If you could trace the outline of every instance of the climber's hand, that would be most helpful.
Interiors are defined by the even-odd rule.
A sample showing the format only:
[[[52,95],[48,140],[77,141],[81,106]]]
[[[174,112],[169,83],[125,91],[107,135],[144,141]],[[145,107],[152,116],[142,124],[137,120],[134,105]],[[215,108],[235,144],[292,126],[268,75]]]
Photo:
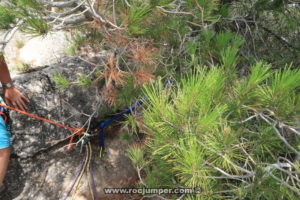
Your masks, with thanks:
[[[11,88],[4,88],[3,92],[6,104],[8,105],[24,111],[28,109],[27,105],[26,105],[29,101],[29,99],[24,96],[18,89],[14,87],[9,87]]]

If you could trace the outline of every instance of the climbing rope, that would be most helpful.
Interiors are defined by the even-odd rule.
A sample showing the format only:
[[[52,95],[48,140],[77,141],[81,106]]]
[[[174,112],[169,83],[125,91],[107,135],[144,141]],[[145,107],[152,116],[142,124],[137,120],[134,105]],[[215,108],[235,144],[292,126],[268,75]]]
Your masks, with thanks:
[[[72,196],[75,195],[80,183],[83,176],[85,172],[89,180],[88,184],[91,195],[93,200],[97,199],[96,185],[95,184],[94,177],[92,171],[91,158],[92,160],[92,150],[90,141],[90,137],[95,135],[99,135],[100,157],[102,154],[105,146],[104,139],[105,133],[103,129],[112,123],[120,119],[125,115],[131,113],[135,109],[140,106],[144,104],[143,100],[140,100],[135,104],[122,112],[118,114],[114,117],[99,124],[98,128],[94,130],[91,134],[88,134],[86,130],[83,127],[79,128],[72,128],[57,122],[26,112],[0,103],[0,108],[4,107],[8,109],[13,110],[21,114],[43,121],[69,130],[72,132],[69,143],[68,148],[69,150],[73,145],[73,143],[75,136],[81,136],[80,140],[78,140],[82,142],[81,148],[85,147],[85,155],[80,165],[79,170],[74,180],[66,194],[63,200],[66,200],[72,194]],[[163,84],[163,88],[168,84],[174,82],[171,80],[169,80]]]
[[[88,182],[92,199],[93,200],[97,197],[95,184],[94,179],[91,168],[92,150],[90,142],[85,139],[86,134],[84,133],[87,131],[83,128],[72,128],[62,124],[56,122],[27,112],[8,106],[4,104],[0,104],[0,108],[4,107],[8,109],[13,110],[19,113],[39,120],[50,123],[55,125],[69,130],[73,132],[72,133],[69,143],[68,148],[70,148],[73,143],[74,138],[77,134],[79,136],[83,135],[83,137],[82,142],[83,140],[82,146],[84,145],[86,148],[84,159],[84,162],[82,162],[79,173],[76,177],[75,182],[72,184],[70,189],[69,189],[65,198],[66,200],[73,190],[74,194],[76,193],[78,187],[84,173],[86,171],[87,175],[89,178],[89,182]]]
[[[37,119],[54,125],[70,130],[72,133],[69,143],[68,148],[69,150],[73,145],[74,138],[77,134],[78,136],[83,135],[86,130],[83,128],[72,128],[54,121],[41,117],[38,116],[21,110],[14,108],[4,104],[0,104],[0,107],[4,107],[8,109],[13,110],[21,114]]]
[[[88,184],[91,195],[93,200],[97,199],[96,185],[95,184],[94,177],[92,171],[91,161],[92,157],[92,151],[91,144],[89,140],[90,137],[99,134],[100,140],[100,156],[104,148],[104,128],[114,122],[122,118],[126,114],[130,113],[137,107],[143,104],[143,101],[139,101],[135,104],[124,111],[120,113],[111,119],[103,122],[97,127],[100,129],[95,129],[92,134],[87,134],[85,128],[72,128],[54,121],[23,111],[6,105],[4,104],[0,104],[0,107],[4,107],[8,109],[13,110],[19,113],[39,120],[56,125],[57,126],[70,130],[73,134],[71,136],[69,143],[69,149],[73,143],[74,137],[77,135],[83,137],[80,139],[82,143],[81,147],[85,146],[86,150],[85,151],[85,155],[81,164],[80,169],[68,191],[64,199],[65,200],[72,194],[72,196],[75,195],[80,183],[83,176],[85,172],[89,180]]]
[[[89,180],[88,183],[90,193],[92,197],[92,200],[96,200],[97,199],[97,195],[95,183],[94,178],[92,171],[91,163],[92,155],[92,149],[90,141],[89,140],[85,146],[86,150],[85,151],[85,155],[82,162],[81,162],[79,170],[76,176],[64,198],[64,200],[67,200],[70,195],[74,196],[75,195],[80,184],[82,178],[85,172]]]
[[[144,104],[145,98],[142,99],[144,100],[140,100],[132,106],[120,113],[111,119],[105,121],[99,124],[98,128],[94,130],[90,136],[97,135],[99,135],[99,141],[100,151],[103,151],[105,143],[104,142],[104,137],[105,135],[104,128],[114,122],[120,119],[125,115],[130,113],[135,109],[140,106]],[[86,136],[86,131],[83,127],[79,128],[72,128],[56,122],[48,119],[43,118],[38,116],[6,105],[0,103],[0,107],[4,107],[9,109],[36,119],[56,125],[72,131],[73,135],[72,133],[69,143],[68,148],[69,149],[73,146],[73,142],[76,135],[78,136],[82,136],[82,135]],[[174,82],[171,79],[164,82],[163,87],[165,87],[169,84]]]
[[[120,119],[125,115],[130,113],[139,106],[143,105],[143,101],[141,100],[140,100],[132,106],[122,112],[118,114],[114,117],[99,124],[98,128],[94,130],[94,135],[99,135],[99,139],[100,153],[99,157],[102,157],[105,144],[104,138],[105,140],[105,135],[104,128],[114,122]]]
[[[114,122],[120,119],[125,115],[130,113],[138,107],[143,105],[144,103],[147,99],[146,97],[143,97],[142,100],[139,100],[133,105],[122,112],[118,114],[114,117],[99,124],[98,128],[93,131],[95,132],[92,134],[95,134],[99,135],[100,156],[98,157],[102,157],[103,150],[105,145],[104,138],[105,140],[105,135],[104,128]],[[163,87],[165,88],[168,85],[173,83],[174,82],[171,78],[163,83]],[[173,87],[175,87],[174,84]]]

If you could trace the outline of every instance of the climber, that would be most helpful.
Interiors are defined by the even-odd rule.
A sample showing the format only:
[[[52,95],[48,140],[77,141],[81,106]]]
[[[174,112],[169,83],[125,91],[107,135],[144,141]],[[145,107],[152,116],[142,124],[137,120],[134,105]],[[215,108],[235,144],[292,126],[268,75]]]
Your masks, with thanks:
[[[13,84],[7,65],[4,58],[3,54],[0,51],[0,81],[2,85],[3,92],[3,100],[0,96],[0,103],[3,103],[4,98],[6,104],[8,104],[8,105],[24,111],[27,109],[27,105],[26,105],[29,101]],[[0,121],[0,198],[2,193],[4,193],[5,189],[4,180],[8,165],[9,161],[11,147],[10,134],[9,130],[7,129],[7,125],[4,120],[7,116],[6,117],[2,115],[1,114]],[[3,106],[0,110],[4,110]]]

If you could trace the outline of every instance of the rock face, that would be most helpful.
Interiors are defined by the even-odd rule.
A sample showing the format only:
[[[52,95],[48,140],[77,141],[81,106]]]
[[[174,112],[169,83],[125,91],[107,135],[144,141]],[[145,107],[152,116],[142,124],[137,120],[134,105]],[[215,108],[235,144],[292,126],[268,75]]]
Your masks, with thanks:
[[[28,64],[32,68],[47,65],[51,65],[56,63],[61,62],[65,55],[66,48],[70,45],[71,41],[70,33],[61,31],[48,34],[44,36],[38,36],[34,37],[32,36],[18,31],[7,45],[5,49],[6,62],[13,71],[16,67],[20,67],[24,64]],[[0,42],[4,37],[5,33],[0,32]]]
[[[32,67],[42,66],[45,65],[50,65],[59,62],[65,55],[66,48],[71,44],[68,40],[67,35],[70,35],[65,32],[60,32],[50,33],[43,37],[44,36],[35,37],[31,39],[27,42],[25,44],[20,50],[19,55],[19,60],[24,63],[28,64]]]
[[[77,171],[79,165],[84,156],[80,151],[80,147],[76,147],[72,150],[66,152],[65,147],[69,141],[62,141],[70,135],[70,131],[11,111],[11,116],[13,120],[13,153],[6,180],[8,187],[8,191],[3,200],[52,200],[62,199],[73,180]],[[76,58],[71,58],[60,64],[54,65],[35,72],[24,74],[15,78],[15,83],[19,89],[27,95],[30,99],[29,110],[27,112],[59,122],[71,127],[81,127],[85,125],[91,114],[95,112],[95,117],[100,114],[97,111],[100,100],[95,87],[86,88],[73,84],[62,92],[56,89],[56,85],[51,79],[53,72],[58,72],[64,75],[72,82],[76,82],[78,74],[88,74],[93,70],[94,66],[86,62]],[[97,192],[100,197],[106,197],[102,188],[121,187],[126,187],[134,183],[137,178],[135,171],[130,161],[126,155],[126,150],[130,142],[122,141],[119,136],[121,132],[115,129],[106,133],[111,136],[106,139],[106,152],[103,158],[99,158],[98,138],[92,138],[92,148],[94,153],[91,163],[94,174]],[[81,183],[78,189],[77,193],[72,194],[74,199],[78,200],[83,199],[91,199],[88,184],[87,177],[83,176]],[[124,199],[122,197],[111,199]]]
[[[22,92],[27,95],[30,100],[28,112],[52,120],[62,123],[70,127],[78,128],[84,125],[88,118],[85,114],[92,114],[97,108],[96,102],[99,102],[99,98],[96,93],[96,88],[86,88],[71,84],[71,86],[64,91],[60,91],[57,89],[55,84],[51,79],[54,73],[59,73],[63,75],[71,82],[76,82],[79,75],[82,74],[87,74],[92,71],[93,66],[83,61],[76,59],[66,60],[66,64],[61,64],[45,68],[45,69],[31,73],[26,73],[15,78],[15,83]],[[13,112],[12,111],[11,116],[14,121],[13,125],[14,145],[14,152],[20,157],[25,158],[33,155],[42,149],[46,148],[51,145],[51,141],[65,138],[71,133],[68,130],[60,127]]]

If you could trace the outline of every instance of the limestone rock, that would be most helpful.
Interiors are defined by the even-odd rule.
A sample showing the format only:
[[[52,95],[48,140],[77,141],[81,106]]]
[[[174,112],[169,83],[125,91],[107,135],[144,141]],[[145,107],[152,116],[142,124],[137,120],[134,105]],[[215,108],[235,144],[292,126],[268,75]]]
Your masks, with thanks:
[[[54,200],[63,199],[67,191],[74,179],[84,156],[80,151],[79,145],[70,151],[66,151],[64,147],[68,144],[68,141],[53,145],[58,140],[66,138],[70,132],[62,128],[24,116],[11,111],[11,116],[13,120],[13,152],[8,173],[6,177],[7,192],[1,200]],[[59,72],[63,74],[72,82],[77,81],[77,75],[81,73],[88,74],[93,70],[94,66],[76,58],[70,58],[59,64],[47,67],[38,71],[21,75],[15,78],[15,83],[19,89],[27,95],[30,99],[29,109],[28,112],[62,123],[71,127],[81,126],[87,121],[87,116],[97,110],[95,102],[99,101],[96,88],[85,88],[81,86],[73,85],[68,88],[63,92],[58,91],[55,84],[51,79],[52,73]],[[103,189],[106,188],[114,188],[129,187],[137,182],[137,176],[133,166],[126,154],[126,150],[131,143],[120,139],[120,135],[122,131],[115,128],[110,128],[106,133],[106,152],[103,158],[99,158],[98,136],[91,139],[93,152],[93,156],[91,161],[98,197],[112,199],[124,199],[123,196],[115,197],[111,195],[105,195]],[[92,199],[89,192],[88,177],[84,175],[76,193],[72,193],[73,199],[80,200],[88,200]]]
[[[3,200],[30,200],[34,199],[47,200],[57,200],[64,199],[68,190],[73,182],[83,158],[84,154],[80,154],[78,147],[71,151],[67,151],[61,146],[53,150],[30,159],[19,159],[13,158],[10,164],[6,181],[9,188],[8,192]],[[137,175],[132,165],[125,152],[128,147],[129,143],[125,141],[120,140],[120,135],[121,131],[115,131],[107,133],[114,136],[107,138],[106,143],[107,150],[102,159],[98,158],[99,150],[96,143],[93,144],[93,156],[91,164],[97,192],[98,200],[103,199],[107,199],[124,200],[124,195],[115,196],[104,193],[104,188],[115,188],[130,187],[137,182]],[[76,192],[69,196],[68,200],[74,199],[79,200],[92,200],[88,183],[89,180],[85,173]]]
[[[99,101],[96,92],[96,88],[86,88],[73,84],[68,88],[62,92],[57,89],[55,84],[51,78],[57,72],[63,75],[71,82],[76,82],[79,74],[88,74],[93,68],[93,66],[85,62],[78,59],[70,59],[61,64],[51,66],[39,71],[28,73],[15,77],[15,83],[20,90],[30,99],[29,108],[28,112],[54,121],[62,123],[70,127],[78,128],[84,125],[88,118],[86,115],[92,114],[97,108],[95,102]],[[52,141],[63,139],[70,135],[70,131],[60,127],[13,112],[10,113],[13,120],[13,134],[14,152],[21,157],[27,157],[33,155],[42,149],[46,148],[50,145]]]
[[[62,61],[65,56],[65,52],[66,48],[70,45],[71,41],[70,33],[63,31],[56,32],[48,34],[44,36],[34,36],[17,31],[11,41],[7,45],[4,52],[7,63],[12,72],[15,72],[16,68],[22,68],[22,65],[27,64],[32,68],[48,65],[51,65]],[[5,32],[0,32],[0,41],[2,41],[5,35]]]
[[[65,55],[65,51],[68,46],[70,43],[68,40],[67,35],[69,35],[65,32],[61,31],[61,32],[50,33],[45,36],[41,36],[35,37],[31,39],[20,49],[19,56],[19,60],[24,63],[28,64],[32,67],[42,66],[46,65],[50,65],[59,62]]]

